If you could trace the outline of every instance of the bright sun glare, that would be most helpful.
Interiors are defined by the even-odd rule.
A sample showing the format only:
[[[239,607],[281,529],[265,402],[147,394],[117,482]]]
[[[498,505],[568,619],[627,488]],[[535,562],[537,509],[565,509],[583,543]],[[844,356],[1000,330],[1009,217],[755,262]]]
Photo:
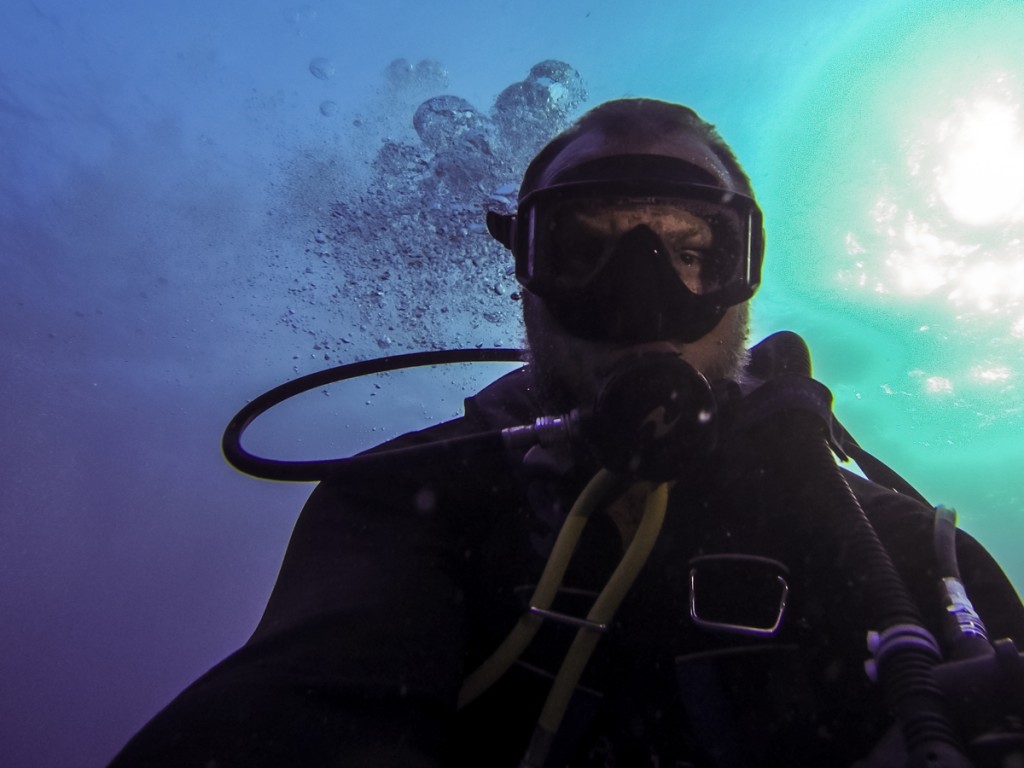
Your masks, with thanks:
[[[936,170],[936,185],[938,193],[953,217],[960,221],[977,226],[985,226],[1005,221],[1018,222],[1024,217],[1024,138],[1019,120],[1020,105],[983,96],[940,126],[940,140],[944,147],[945,161]]]
[[[1000,75],[968,96],[942,105],[942,115],[920,122],[904,144],[904,180],[897,175],[876,199],[870,213],[873,231],[862,240],[852,232],[847,235],[847,251],[856,261],[856,267],[845,275],[860,287],[877,292],[941,298],[961,313],[1002,314],[1012,318],[1011,322],[1024,322],[1024,126],[1021,119],[1021,97],[1015,93],[1010,77]]]
[[[830,259],[810,261],[820,271],[821,295],[837,297],[888,343],[893,367],[902,368],[882,390],[886,394],[906,392],[963,409],[960,413],[1019,425],[1024,417],[1024,53],[1020,43],[1024,20],[1017,0],[998,0],[968,12],[969,3],[957,4],[957,11],[923,2],[919,14],[888,26],[876,39],[865,35],[862,65],[836,72],[838,81],[849,85],[848,95],[838,87],[820,95],[821,117],[808,132],[808,141],[821,141],[807,186],[814,195],[803,198],[811,211],[820,206],[830,214],[814,227]]]

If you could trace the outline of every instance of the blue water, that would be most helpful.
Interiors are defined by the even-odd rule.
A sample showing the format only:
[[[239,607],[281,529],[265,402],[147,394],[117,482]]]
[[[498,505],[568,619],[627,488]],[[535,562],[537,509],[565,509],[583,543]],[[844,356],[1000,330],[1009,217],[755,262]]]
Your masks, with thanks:
[[[447,71],[447,90],[486,112],[499,92],[544,59],[562,59],[580,71],[592,104],[623,95],[644,95],[687,102],[719,127],[749,170],[765,211],[769,243],[764,287],[755,304],[755,336],[790,327],[810,341],[817,375],[836,393],[838,414],[858,438],[935,500],[958,507],[962,523],[994,552],[1019,588],[1024,582],[1024,507],[1019,467],[1024,454],[1024,120],[1022,116],[1024,19],[1018,2],[868,0],[836,11],[819,2],[580,2],[220,2],[7,0],[0,8],[0,452],[0,752],[4,766],[98,766],[183,686],[245,640],[260,615],[307,487],[261,483],[230,471],[218,453],[221,427],[247,399],[288,378],[347,360],[430,346],[517,345],[522,335],[501,274],[477,275],[471,266],[434,254],[428,271],[464,275],[460,292],[433,297],[431,307],[452,309],[428,339],[416,334],[394,294],[358,281],[357,258],[326,259],[333,205],[365,182],[381,141],[414,142],[410,115],[436,81],[396,87],[384,72],[395,58],[439,61]],[[416,381],[394,377],[319,397],[347,437],[331,443],[303,409],[255,438],[284,452],[351,450],[457,412],[460,396],[494,373],[441,373]],[[334,75],[322,80],[309,70],[313,59],[327,59]]]

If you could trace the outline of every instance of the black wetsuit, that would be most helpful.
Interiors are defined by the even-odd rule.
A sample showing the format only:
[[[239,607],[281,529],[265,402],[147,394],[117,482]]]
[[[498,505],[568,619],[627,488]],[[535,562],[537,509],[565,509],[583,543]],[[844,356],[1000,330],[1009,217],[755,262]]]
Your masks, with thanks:
[[[490,655],[522,615],[563,520],[594,467],[537,449],[529,456],[487,455],[436,466],[401,467],[362,482],[322,482],[301,514],[264,617],[248,644],[189,687],[132,740],[113,766],[517,766],[546,696],[575,629],[547,622],[519,662],[480,698],[457,713],[456,698],[464,677]],[[841,527],[843,521],[805,519],[799,508],[816,491],[813,478],[799,484],[776,468],[786,444],[773,427],[770,436],[726,435],[710,460],[675,484],[664,526],[654,550],[583,675],[549,763],[578,766],[846,766],[863,757],[891,726],[882,695],[864,674],[867,595]],[[711,554],[749,554],[784,563],[789,595],[780,630],[773,636],[745,636],[696,626],[689,614],[691,558]],[[931,511],[917,501],[843,472],[919,607],[926,623],[938,637],[943,608],[937,597]],[[467,402],[466,417],[398,440],[397,445],[417,444],[530,421],[538,415],[525,368],[503,378]],[[574,555],[555,609],[582,617],[622,557],[624,536],[607,515],[594,514]],[[1024,640],[1024,607],[998,566],[974,540],[961,532],[958,543],[961,570],[971,598],[994,636]],[[709,571],[708,605],[762,592],[723,560]],[[763,589],[770,613],[773,590]]]

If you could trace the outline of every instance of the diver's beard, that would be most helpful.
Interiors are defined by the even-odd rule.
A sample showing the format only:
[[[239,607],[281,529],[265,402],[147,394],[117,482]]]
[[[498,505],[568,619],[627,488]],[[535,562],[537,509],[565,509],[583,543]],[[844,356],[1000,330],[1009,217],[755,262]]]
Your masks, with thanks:
[[[564,342],[573,338],[562,329],[536,296],[523,292],[524,321],[535,393],[543,407],[550,412],[566,412],[582,404],[583,392],[595,393],[597,382],[580,380],[586,376],[594,376],[571,354],[573,345]],[[698,369],[709,380],[729,379],[739,381],[744,377],[749,355],[747,348],[749,328],[749,305],[745,302],[735,307],[705,338],[714,336],[712,355],[704,357]]]
[[[750,306],[745,302],[736,306],[736,310],[731,318],[723,318],[723,322],[731,320],[722,338],[719,353],[708,367],[701,372],[711,381],[724,379],[740,381],[745,377],[749,356],[748,350]]]
[[[565,363],[554,348],[551,335],[545,332],[543,323],[537,317],[538,313],[530,312],[524,304],[524,319],[528,352],[527,360],[531,370],[534,393],[546,413],[566,413],[578,405],[574,400],[571,388],[566,384],[564,371]]]

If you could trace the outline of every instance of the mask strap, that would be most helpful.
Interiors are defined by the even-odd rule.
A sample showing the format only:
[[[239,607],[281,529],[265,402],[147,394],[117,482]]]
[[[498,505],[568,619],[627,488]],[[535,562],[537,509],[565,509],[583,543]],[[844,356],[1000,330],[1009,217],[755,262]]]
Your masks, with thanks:
[[[488,231],[493,238],[507,249],[513,250],[513,230],[515,218],[513,215],[501,214],[494,211],[487,211],[486,216],[486,224]]]

